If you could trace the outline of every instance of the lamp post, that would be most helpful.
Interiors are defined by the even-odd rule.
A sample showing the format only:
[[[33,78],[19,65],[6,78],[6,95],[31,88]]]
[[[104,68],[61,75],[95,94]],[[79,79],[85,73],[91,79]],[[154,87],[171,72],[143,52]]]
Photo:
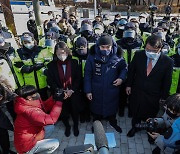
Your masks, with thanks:
[[[96,17],[97,13],[97,2],[98,1],[94,0],[94,19]]]
[[[35,19],[37,27],[38,32],[38,36],[40,40],[44,35],[44,32],[43,27],[40,16],[41,16],[40,8],[39,1],[40,0],[32,0],[34,13],[35,15]]]

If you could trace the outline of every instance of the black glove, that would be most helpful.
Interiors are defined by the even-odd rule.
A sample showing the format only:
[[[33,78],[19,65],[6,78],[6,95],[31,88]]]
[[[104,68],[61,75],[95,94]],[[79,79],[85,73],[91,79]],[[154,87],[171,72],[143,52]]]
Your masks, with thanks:
[[[44,63],[38,63],[34,65],[34,70],[37,71],[41,69],[43,66],[44,68]]]
[[[62,103],[64,96],[64,94],[63,89],[58,88],[55,90],[54,97],[53,95],[54,100],[59,101],[61,101]]]
[[[34,65],[31,65],[27,66],[29,65],[24,65],[21,70],[21,73],[32,73],[30,72],[34,71]]]

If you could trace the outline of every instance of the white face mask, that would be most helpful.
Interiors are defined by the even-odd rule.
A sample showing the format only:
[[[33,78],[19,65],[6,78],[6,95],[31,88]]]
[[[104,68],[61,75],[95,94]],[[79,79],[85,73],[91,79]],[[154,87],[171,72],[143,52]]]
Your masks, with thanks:
[[[67,59],[67,55],[59,55],[57,56],[59,60],[64,61]]]
[[[105,26],[108,26],[110,22],[108,21],[110,20],[104,20],[103,22]]]
[[[140,23],[146,23],[146,18],[141,18],[140,21]]]
[[[34,41],[33,43],[28,43],[23,45],[26,47],[26,48],[31,49],[34,47]]]
[[[180,48],[178,48],[178,53],[180,56]]]
[[[155,60],[159,58],[160,54],[161,53],[157,53],[146,51],[146,56],[151,59]]]
[[[95,34],[97,34],[101,35],[103,32],[103,30],[99,29],[95,29]]]
[[[175,28],[170,28],[170,33],[172,34],[175,30]]]
[[[167,55],[168,53],[168,49],[165,48],[161,50],[162,53]]]

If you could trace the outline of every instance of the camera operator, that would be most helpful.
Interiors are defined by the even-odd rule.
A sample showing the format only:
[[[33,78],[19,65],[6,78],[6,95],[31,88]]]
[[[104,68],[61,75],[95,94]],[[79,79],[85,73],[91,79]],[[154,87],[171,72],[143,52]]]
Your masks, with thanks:
[[[167,130],[163,133],[156,133],[159,131],[153,132],[148,132],[149,135],[154,139],[155,139],[155,142],[158,147],[156,147],[153,151],[153,153],[157,154],[160,153],[160,150],[164,151],[166,147],[169,147],[178,150],[176,149],[180,150],[180,94],[175,94],[169,97],[168,97],[165,103],[166,104],[165,109],[166,109],[162,117],[160,118],[154,118],[155,123],[157,130],[160,128],[166,129]],[[149,118],[148,121],[150,120]]]
[[[11,154],[15,153],[9,150],[10,148],[10,144],[8,130],[13,131],[13,126],[10,121],[6,115],[3,111],[2,109],[4,104],[9,101],[11,101],[13,97],[12,98],[9,92],[8,94],[8,92],[2,83],[4,79],[3,79],[1,75],[0,80],[1,84],[0,85],[0,145],[1,149],[0,149],[0,153],[4,154],[8,154],[11,153]],[[5,80],[5,84],[7,87],[7,80]],[[1,150],[2,149],[2,152]]]

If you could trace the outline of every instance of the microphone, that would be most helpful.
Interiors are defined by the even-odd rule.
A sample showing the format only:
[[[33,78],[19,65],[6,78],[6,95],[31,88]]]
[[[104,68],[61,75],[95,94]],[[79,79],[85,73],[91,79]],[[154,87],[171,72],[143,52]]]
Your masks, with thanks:
[[[95,144],[99,153],[100,154],[109,154],[109,150],[107,138],[105,134],[105,132],[101,122],[97,120],[93,123],[94,132]]]

